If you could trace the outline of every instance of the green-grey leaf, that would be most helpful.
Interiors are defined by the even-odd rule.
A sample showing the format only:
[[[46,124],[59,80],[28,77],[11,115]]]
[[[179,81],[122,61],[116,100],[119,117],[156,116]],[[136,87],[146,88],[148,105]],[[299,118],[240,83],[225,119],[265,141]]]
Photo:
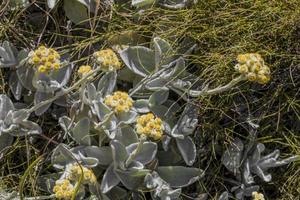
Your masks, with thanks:
[[[22,84],[21,83],[18,79],[16,72],[11,72],[11,74],[9,78],[9,85],[10,89],[16,100],[20,100],[23,88]]]
[[[152,161],[155,157],[157,152],[157,147],[156,143],[152,142],[144,142],[140,150],[136,155],[134,159],[134,160],[142,163],[143,164],[147,164]],[[132,154],[136,149],[138,145],[138,143],[134,143],[126,147],[128,154]]]
[[[14,106],[12,102],[9,97],[3,94],[0,94],[0,120],[4,120],[6,117],[6,116],[10,110],[14,110]]]
[[[146,88],[152,91],[163,90],[168,90],[167,85],[168,87],[168,80],[166,80],[160,77],[153,79],[147,82],[145,85]]]
[[[136,190],[143,185],[144,179],[145,175],[151,171],[147,169],[134,169],[123,171],[125,170],[116,169],[115,172],[118,177],[122,183],[127,189],[132,190]]]
[[[55,70],[50,74],[51,80],[53,80],[57,82],[58,84],[59,82],[60,87],[65,86],[68,82],[72,73],[73,65],[74,64],[70,63],[64,62],[65,66],[64,66],[58,70],[56,72]]]
[[[163,89],[156,91],[151,95],[149,99],[149,103],[150,107],[154,106],[155,105],[160,105],[164,103],[168,98],[169,94],[169,90],[167,89]]]
[[[97,100],[93,101],[93,105],[92,108],[95,113],[101,121],[104,120],[105,116],[111,112],[110,108],[107,106],[101,101],[95,101]]]
[[[70,118],[66,116],[63,116],[59,118],[59,123],[61,127],[64,131],[66,133],[68,133],[70,129],[71,127],[72,129],[73,123],[71,126],[72,120]]]
[[[53,93],[49,93],[41,92],[36,91],[36,92],[34,96],[34,105],[36,105],[49,99],[53,97],[54,95]],[[47,111],[50,106],[51,106],[52,102],[51,102],[44,105],[36,110],[35,109],[35,114],[38,116],[42,115],[43,113]]]
[[[15,110],[12,114],[13,118],[13,123],[20,123],[28,118],[30,114],[26,109],[21,109],[16,111]]]
[[[76,24],[78,24],[88,19],[89,19],[88,12],[87,8],[81,3],[76,0],[66,0],[68,1],[64,1],[64,10],[66,14],[66,15],[70,20]]]
[[[125,65],[135,73],[143,77],[149,74],[155,70],[155,56],[154,51],[148,48],[141,46],[135,46],[133,47],[129,47],[120,52],[120,55]]]
[[[242,154],[244,147],[244,146],[241,140],[237,138],[236,138],[230,146],[228,150],[223,154],[222,161],[223,164],[227,169],[235,174],[240,173],[239,168],[241,164]]]
[[[188,136],[183,139],[176,139],[177,146],[186,164],[189,166],[193,165],[194,161],[195,163],[196,155],[196,147],[191,137]]]
[[[220,196],[218,200],[228,200],[229,196],[227,191],[226,191],[224,192],[220,195]]]
[[[132,127],[128,125],[124,126],[122,126],[119,130],[115,138],[116,140],[121,141],[123,145],[127,146],[134,143],[138,142],[138,138],[137,135]]]
[[[93,157],[98,159],[100,165],[108,166],[109,165],[113,162],[112,153],[112,151],[110,147],[106,146],[101,147],[93,146],[88,146],[84,148],[84,151],[88,157]]]
[[[111,144],[113,158],[114,162],[115,169],[116,168],[125,169],[125,162],[128,157],[128,154],[125,147],[120,141],[114,140],[112,140],[110,146]]]
[[[112,165],[110,165],[107,169],[103,176],[101,184],[101,190],[103,193],[107,193],[108,192],[120,182],[119,178],[116,175],[114,171],[114,166]]]
[[[110,71],[112,72],[106,72],[101,78],[98,83],[97,91],[99,91],[102,95],[104,97],[112,93],[115,87],[117,78],[117,73],[114,71]]]
[[[169,57],[172,52],[172,49],[170,44],[165,40],[161,38],[157,37],[156,36],[153,40],[155,52],[155,56],[156,64],[165,64],[161,62],[163,58],[164,60]]]
[[[18,68],[16,72],[19,80],[25,88],[31,91],[33,91],[36,89],[33,86],[32,82],[35,72],[33,68],[27,65],[23,65]]]
[[[203,176],[204,174],[203,170],[202,170],[198,168],[192,168],[180,166],[168,166],[164,167],[158,167],[157,171],[160,177],[168,183],[169,183],[171,187],[176,187],[174,188],[180,187],[184,187],[189,185],[193,183]]]
[[[89,118],[86,117],[80,120],[80,121],[76,123],[72,131],[74,139],[75,139],[77,143],[81,145],[85,145],[87,146],[91,145],[90,130],[90,122]]]
[[[135,103],[133,105],[135,109],[136,109],[138,113],[146,113],[150,112],[149,105],[149,101],[145,99],[139,99],[133,102]]]
[[[54,149],[52,154],[51,157],[51,163],[56,167],[60,169],[64,168],[66,164],[67,164],[74,161],[76,159],[74,155],[72,153],[67,147],[65,144],[61,143]]]
[[[126,112],[123,112],[119,113],[116,115],[119,121],[119,124],[133,124],[131,123],[135,122],[136,118],[138,115],[135,111],[130,111]]]

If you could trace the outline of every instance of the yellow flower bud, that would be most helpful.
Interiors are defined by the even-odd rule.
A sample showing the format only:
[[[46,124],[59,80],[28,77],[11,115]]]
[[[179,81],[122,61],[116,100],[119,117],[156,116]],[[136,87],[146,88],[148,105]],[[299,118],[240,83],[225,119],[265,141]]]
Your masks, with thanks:
[[[245,64],[249,58],[250,56],[248,53],[246,54],[239,54],[237,57],[237,61],[241,64]]]
[[[261,84],[265,84],[269,82],[270,79],[271,78],[265,75],[257,75],[257,82]]]
[[[47,62],[47,58],[46,57],[42,57],[41,60],[43,63]]]
[[[45,50],[47,48],[43,45],[39,46],[38,50]]]
[[[38,69],[38,72],[41,73],[46,73],[47,71],[47,67],[43,66],[45,65],[40,65]]]
[[[257,78],[255,73],[251,72],[247,74],[247,79],[250,81],[256,81],[256,77]]]
[[[254,63],[251,68],[251,71],[255,73],[257,73],[261,68],[262,67],[260,63]]]
[[[92,70],[91,66],[87,65],[83,65],[79,67],[78,72],[81,76],[82,76],[88,73]]]
[[[248,72],[248,66],[244,64],[243,65],[239,65],[238,69],[239,73],[244,74]]]
[[[32,61],[34,64],[38,64],[40,62],[40,58],[38,56],[34,56],[32,59]]]
[[[52,66],[52,63],[47,61],[48,62],[44,62],[46,63],[44,64],[47,69],[50,70]]]
[[[56,70],[60,69],[60,64],[58,63],[54,63],[53,65],[53,69]]]
[[[48,58],[49,61],[53,61],[55,58],[55,56],[53,55],[49,55]]]

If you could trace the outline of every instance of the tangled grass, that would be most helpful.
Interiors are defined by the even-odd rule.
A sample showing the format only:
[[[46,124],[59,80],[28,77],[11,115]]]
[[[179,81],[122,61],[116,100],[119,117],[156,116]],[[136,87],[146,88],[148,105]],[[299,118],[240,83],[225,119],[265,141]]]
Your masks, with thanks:
[[[92,51],[92,44],[102,43],[106,45],[119,44],[148,44],[153,34],[168,39],[175,45],[181,42],[186,43],[197,43],[197,51],[188,57],[191,65],[200,81],[215,86],[226,83],[233,78],[233,63],[237,54],[248,52],[258,52],[263,55],[272,72],[272,79],[269,85],[262,86],[246,83],[224,95],[198,99],[194,103],[199,105],[199,115],[200,125],[194,136],[199,153],[197,166],[207,166],[206,180],[198,183],[196,188],[187,188],[184,192],[187,199],[193,199],[197,195],[207,192],[213,200],[223,191],[225,170],[221,166],[220,158],[221,153],[232,140],[235,135],[246,139],[252,131],[258,132],[258,140],[267,146],[280,149],[286,157],[291,154],[300,155],[300,21],[300,1],[296,0],[244,0],[240,1],[228,0],[213,0],[199,2],[190,8],[174,11],[153,7],[139,15],[135,12],[118,5],[90,19],[88,25],[71,26],[60,10],[54,14],[47,12],[42,1],[34,1],[29,9],[23,9],[7,13],[4,6],[0,8],[0,40],[9,40],[19,47],[33,47],[40,43],[58,46],[66,53],[71,53],[73,60],[79,63],[87,59],[86,55]],[[56,143],[61,142],[59,126],[45,116],[39,120],[47,132],[43,133],[38,146],[32,146],[27,139],[15,141],[14,146],[3,156],[0,167],[1,173],[0,188],[12,190],[19,190],[24,171],[37,159],[38,154],[43,154],[47,157]],[[299,199],[300,189],[300,163],[296,162],[287,167],[276,169],[275,176],[272,183],[264,184],[265,193],[269,195],[267,199],[294,200]],[[31,171],[27,178],[24,193],[34,196],[41,193],[36,182],[38,175],[50,170],[40,161]],[[2,70],[0,74],[0,92],[9,94],[9,90]],[[222,144],[224,149],[220,149],[218,144]]]

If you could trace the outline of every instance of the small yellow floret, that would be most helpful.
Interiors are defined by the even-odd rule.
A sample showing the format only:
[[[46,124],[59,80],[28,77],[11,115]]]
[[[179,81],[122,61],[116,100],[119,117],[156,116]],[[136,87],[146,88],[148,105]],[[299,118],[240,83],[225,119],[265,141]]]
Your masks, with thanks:
[[[47,72],[47,67],[43,65],[40,65],[38,69],[39,74],[40,73],[44,73]]]
[[[247,65],[243,64],[245,65],[240,65],[238,71],[239,69],[239,73],[244,74],[248,72],[248,68]]]
[[[237,60],[239,63],[244,64],[246,63],[250,56],[248,53],[246,54],[240,54],[237,56]]]
[[[34,64],[38,64],[40,62],[40,58],[38,56],[34,56],[32,59],[32,60]]]
[[[54,55],[49,55],[48,58],[49,61],[54,61],[55,57]]]
[[[251,72],[247,74],[247,77],[249,81],[256,81],[257,79],[257,77],[255,73]]]

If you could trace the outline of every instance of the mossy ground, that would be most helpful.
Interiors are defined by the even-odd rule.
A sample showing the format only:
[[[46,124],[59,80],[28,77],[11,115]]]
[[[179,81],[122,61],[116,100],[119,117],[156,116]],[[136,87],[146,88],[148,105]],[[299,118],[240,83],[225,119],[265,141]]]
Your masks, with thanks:
[[[245,0],[241,1],[227,0],[212,0],[210,1],[200,1],[189,9],[174,11],[154,7],[147,10],[138,17],[136,12],[117,5],[113,7],[111,11],[103,12],[100,17],[92,18],[88,26],[74,26],[68,29],[65,17],[61,8],[54,14],[46,12],[42,2],[37,1],[38,6],[32,5],[30,8],[4,14],[5,10],[0,9],[3,15],[0,25],[0,40],[8,40],[15,43],[19,47],[31,48],[39,43],[57,46],[73,56],[73,60],[80,61],[87,59],[86,55],[91,51],[90,44],[96,44],[108,45],[115,41],[115,37],[125,33],[130,36],[136,36],[132,43],[149,43],[153,35],[167,39],[175,45],[187,38],[198,45],[196,51],[188,57],[190,65],[196,67],[195,73],[200,80],[214,86],[228,83],[236,74],[233,68],[237,54],[249,52],[260,52],[272,71],[272,79],[270,83],[264,86],[248,82],[242,83],[239,87],[224,94],[200,99],[194,102],[199,105],[199,127],[194,136],[199,152],[197,165],[202,168],[206,166],[207,171],[206,178],[194,187],[184,190],[186,199],[193,199],[193,194],[208,193],[214,198],[224,190],[224,170],[220,164],[220,154],[236,135],[246,139],[251,131],[257,131],[259,141],[272,149],[279,148],[284,156],[295,154],[300,155],[300,32],[300,0]],[[58,125],[53,123],[45,117],[40,119],[48,130],[37,146],[33,146],[26,140],[17,140],[1,160],[1,184],[7,188],[18,190],[20,178],[31,163],[36,159],[38,154],[44,153],[48,157],[52,144],[51,139],[58,140],[59,130]],[[300,163],[296,162],[286,167],[279,168],[273,171],[273,181],[267,184],[263,184],[267,199],[294,200],[300,199]],[[39,193],[35,180],[38,174],[47,171],[47,165],[32,171],[27,181],[26,190],[27,194],[33,196]],[[0,74],[0,92],[9,93],[4,75],[6,70],[2,70]],[[251,124],[257,124],[260,128],[254,129]],[[202,148],[207,151],[201,154]]]

